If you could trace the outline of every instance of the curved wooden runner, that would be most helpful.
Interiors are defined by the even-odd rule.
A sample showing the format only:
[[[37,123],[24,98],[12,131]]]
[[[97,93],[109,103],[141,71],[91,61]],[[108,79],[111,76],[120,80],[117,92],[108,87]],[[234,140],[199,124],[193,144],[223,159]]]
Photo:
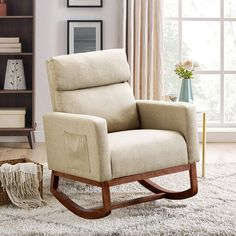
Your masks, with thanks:
[[[52,171],[51,184],[50,190],[55,197],[69,210],[75,214],[83,218],[90,219],[96,219],[104,217],[110,214],[112,209],[115,209],[129,206],[155,200],[163,198],[172,199],[183,199],[191,197],[197,194],[198,188],[197,180],[196,163],[175,167],[174,167],[161,170],[138,175],[123,177],[111,180],[112,181],[99,182],[86,179],[66,174],[60,172]],[[96,186],[101,187],[102,193],[103,204],[101,207],[86,209],[80,206],[73,201],[64,193],[59,189],[59,178],[61,177],[65,178]],[[149,190],[155,194],[151,195],[129,200],[120,202],[111,203],[110,191],[110,187],[113,186],[130,182],[135,182],[133,181],[138,181],[142,185]],[[152,181],[148,179],[154,177],[189,170],[190,182],[190,188],[184,191],[178,192],[173,192],[165,189],[156,184]]]

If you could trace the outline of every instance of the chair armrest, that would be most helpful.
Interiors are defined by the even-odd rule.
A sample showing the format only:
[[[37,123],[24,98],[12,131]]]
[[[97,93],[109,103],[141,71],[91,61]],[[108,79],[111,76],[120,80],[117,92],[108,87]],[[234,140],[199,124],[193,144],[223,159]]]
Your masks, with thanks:
[[[61,172],[101,182],[111,179],[111,167],[107,131],[107,124],[105,119],[93,116],[55,112],[43,116],[44,121],[45,137],[47,149],[48,163],[50,169]]]
[[[187,144],[189,163],[193,163],[194,162],[199,161],[199,144],[197,130],[197,114],[194,105],[186,103],[181,103],[149,101],[137,101],[137,105],[140,117],[141,128],[146,129],[154,129],[169,130],[176,131],[182,134]]]

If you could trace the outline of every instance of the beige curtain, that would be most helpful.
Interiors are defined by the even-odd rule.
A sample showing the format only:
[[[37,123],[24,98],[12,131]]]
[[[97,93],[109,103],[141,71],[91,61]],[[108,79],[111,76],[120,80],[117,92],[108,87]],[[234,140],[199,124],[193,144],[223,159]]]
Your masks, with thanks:
[[[163,51],[162,40],[163,7],[163,0],[123,0],[123,10],[124,14],[123,27],[123,45],[126,49],[131,71],[131,86],[133,87],[134,93],[136,99],[152,99],[159,100],[163,94],[163,80],[162,73],[163,75],[162,52]]]

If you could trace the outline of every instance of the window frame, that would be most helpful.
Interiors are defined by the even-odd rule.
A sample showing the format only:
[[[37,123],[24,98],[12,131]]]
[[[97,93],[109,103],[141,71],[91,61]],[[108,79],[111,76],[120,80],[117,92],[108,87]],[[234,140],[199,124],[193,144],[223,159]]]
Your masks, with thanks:
[[[183,17],[183,0],[178,0],[178,17],[165,17],[165,20],[178,22],[178,36],[179,34],[178,41],[179,61],[183,61],[183,21],[193,21],[197,22],[201,21],[220,22],[220,70],[199,70],[195,73],[201,75],[220,75],[220,121],[215,123],[208,123],[208,127],[225,128],[229,127],[236,128],[236,122],[225,122],[225,82],[224,75],[236,75],[236,66],[234,70],[224,70],[225,62],[225,47],[224,42],[225,36],[224,38],[225,30],[225,22],[236,22],[236,18],[232,17],[233,18],[224,18],[224,0],[220,0],[220,14],[219,18],[212,18],[206,17],[202,18],[198,17]]]

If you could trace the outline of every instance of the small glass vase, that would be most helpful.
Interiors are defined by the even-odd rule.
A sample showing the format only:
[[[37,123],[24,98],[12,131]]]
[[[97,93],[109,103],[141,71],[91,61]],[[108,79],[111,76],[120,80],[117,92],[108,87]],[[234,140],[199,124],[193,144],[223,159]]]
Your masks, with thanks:
[[[193,103],[194,101],[192,89],[192,83],[191,79],[182,79],[182,81],[180,93],[179,100],[180,102],[184,102]]]

